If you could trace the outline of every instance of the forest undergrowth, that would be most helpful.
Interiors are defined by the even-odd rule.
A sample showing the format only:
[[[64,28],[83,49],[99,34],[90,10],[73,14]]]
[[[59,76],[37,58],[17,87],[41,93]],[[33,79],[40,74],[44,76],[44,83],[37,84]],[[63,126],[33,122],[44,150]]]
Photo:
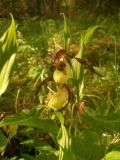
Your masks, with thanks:
[[[77,19],[68,19],[64,14],[58,19],[48,19],[44,17],[40,19],[34,18],[22,21],[16,21],[16,42],[17,46],[16,57],[14,64],[12,76],[8,87],[0,98],[0,140],[0,158],[4,160],[25,159],[25,160],[36,159],[34,160],[40,159],[45,160],[49,159],[54,160],[106,160],[120,159],[120,124],[120,71],[120,29],[120,18],[116,19],[115,17],[93,17],[89,18],[85,17],[80,17]],[[4,33],[10,24],[7,20],[1,19],[0,22],[0,37]],[[9,46],[12,44],[8,36],[6,39],[5,44]],[[0,47],[3,48],[4,44],[1,37],[0,42]],[[2,64],[0,61],[0,68]]]

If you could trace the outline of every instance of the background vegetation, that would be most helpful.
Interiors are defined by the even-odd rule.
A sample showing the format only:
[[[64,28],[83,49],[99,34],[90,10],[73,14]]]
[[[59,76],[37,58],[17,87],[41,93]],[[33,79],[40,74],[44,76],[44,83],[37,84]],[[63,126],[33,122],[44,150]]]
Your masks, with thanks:
[[[62,12],[63,12],[68,16],[74,17],[79,14],[82,13],[83,9],[88,15],[94,13],[99,15],[103,15],[107,16],[108,14],[112,14],[116,15],[116,13],[118,13],[120,5],[120,4],[119,0],[95,0],[94,2],[91,0],[78,0],[80,1],[74,0],[49,0],[32,0],[32,2],[28,0],[1,0],[0,3],[0,16],[3,17],[8,17],[9,12],[12,12],[17,19],[23,19],[28,17],[35,16],[42,17],[40,16],[56,17]]]

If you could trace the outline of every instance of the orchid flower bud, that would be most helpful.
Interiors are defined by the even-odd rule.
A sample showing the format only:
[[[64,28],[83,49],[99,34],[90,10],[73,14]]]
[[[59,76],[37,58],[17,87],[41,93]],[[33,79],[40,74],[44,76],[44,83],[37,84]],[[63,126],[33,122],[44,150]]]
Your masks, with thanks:
[[[67,89],[65,88],[67,87],[60,87],[62,88],[58,88],[57,92],[53,93],[50,95],[49,95],[48,99],[48,103],[47,107],[49,108],[56,109],[60,109],[64,107],[68,102],[68,100],[69,94]]]

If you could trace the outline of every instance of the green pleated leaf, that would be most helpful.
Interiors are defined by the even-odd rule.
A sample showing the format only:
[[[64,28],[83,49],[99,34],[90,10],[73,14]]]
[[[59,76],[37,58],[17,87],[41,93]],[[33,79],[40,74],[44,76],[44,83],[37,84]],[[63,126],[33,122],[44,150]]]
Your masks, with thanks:
[[[73,74],[74,79],[81,82],[83,78],[83,71],[84,73],[83,65],[82,65],[77,61],[74,59],[72,59]],[[80,49],[77,54],[76,57],[79,58],[83,58],[83,42],[82,37],[81,35]]]
[[[72,59],[72,61],[73,75],[75,82],[76,80],[76,85],[79,87],[76,87],[80,89],[78,89],[79,95],[79,100],[82,99],[83,95],[84,83],[84,66],[74,59]],[[89,27],[85,32],[81,34],[80,49],[76,55],[76,57],[82,59],[84,55],[84,50],[86,46],[89,42],[94,32],[99,26],[97,25],[95,26]]]
[[[75,156],[71,149],[71,138],[67,131],[67,130],[63,124],[62,123],[58,137],[59,151],[59,160],[76,160],[75,157]]]
[[[14,19],[11,15],[12,20],[11,25],[9,27],[0,39],[0,97],[6,90],[10,80],[11,70],[13,66],[16,54],[15,52],[16,50],[16,39],[15,24]]]
[[[50,155],[42,154],[40,156],[36,156],[36,157],[26,154],[22,154],[22,158],[18,160],[57,160],[55,156],[51,154]],[[9,160],[11,160],[10,158]]]
[[[37,160],[58,160],[57,157],[52,154],[48,155],[44,154],[39,155],[41,156],[37,156],[39,157],[34,160]],[[40,159],[38,159],[38,158],[39,158]]]
[[[48,146],[46,147],[50,146],[44,141],[40,140],[36,138],[31,138],[26,140],[20,143],[23,145],[28,145],[29,147],[38,148],[38,149],[44,146]]]
[[[100,160],[104,155],[105,147],[103,146],[101,146],[101,141],[99,135],[97,133],[90,130],[86,130],[86,131],[81,132],[81,134],[77,136],[74,136],[72,139],[72,150],[73,152],[76,156],[76,160]]]
[[[82,32],[80,46],[80,50],[78,52],[76,56],[78,58],[83,58],[84,47],[88,44],[94,32],[99,26],[98,25],[90,27],[83,33]],[[72,60],[73,70],[73,76],[75,79],[80,81],[81,82],[83,81],[84,75],[84,69],[83,65],[82,65],[79,63],[74,59]]]
[[[3,121],[0,122],[0,127],[10,125],[14,125],[27,126],[31,127],[38,128],[43,132],[58,133],[58,127],[55,122],[50,119],[41,119],[38,117],[29,116],[22,113],[18,114],[17,114],[10,116],[6,117]]]
[[[87,29],[83,35],[83,44],[86,46],[89,42],[95,30],[99,27],[101,26],[97,25],[96,26],[92,26]]]
[[[8,140],[2,132],[0,129],[0,154],[3,155],[5,151],[5,149],[9,141]]]
[[[46,158],[50,157],[53,158],[51,157],[55,158],[56,156],[56,152],[58,155],[57,151],[58,152],[57,150],[53,148],[45,141],[41,140],[37,138],[33,138],[35,137],[31,138],[26,140],[21,143],[22,145],[26,145],[30,147],[35,148],[37,152],[38,151],[40,154],[40,158],[44,157],[41,155],[43,154],[45,158],[46,155],[47,157]],[[36,159],[38,158],[37,156]]]
[[[107,153],[105,157],[100,160],[120,160],[120,151],[112,151],[108,153]]]

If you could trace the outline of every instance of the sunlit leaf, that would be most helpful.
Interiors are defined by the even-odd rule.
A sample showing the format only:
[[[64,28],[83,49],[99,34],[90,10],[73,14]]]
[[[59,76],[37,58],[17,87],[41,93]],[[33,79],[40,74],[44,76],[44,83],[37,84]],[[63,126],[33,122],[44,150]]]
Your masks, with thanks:
[[[11,116],[6,117],[3,121],[0,122],[0,127],[8,125],[15,125],[26,126],[33,127],[41,129],[42,132],[47,132],[56,133],[58,132],[58,128],[55,122],[50,119],[41,119],[37,117],[25,115],[26,114],[16,114]]]
[[[8,85],[10,80],[11,70],[13,66],[16,54],[15,52],[16,50],[16,40],[15,23],[13,17],[11,16],[12,17],[12,21],[10,26],[0,39],[0,96],[4,93],[7,88]]]
[[[82,95],[84,87],[84,66],[74,59],[72,59],[73,74],[74,79],[76,82],[77,87],[78,91],[77,90],[78,96],[78,100],[79,102],[81,98],[82,100]],[[81,35],[80,49],[76,56],[78,58],[82,58],[83,56],[83,49],[84,49],[82,36]]]
[[[100,160],[120,160],[120,151],[112,151],[108,153],[107,153],[105,157]]]
[[[79,100],[78,101],[81,99],[82,99],[83,95],[84,83],[84,68],[83,64],[81,64],[77,61],[74,59],[72,60],[73,74],[74,80],[78,83],[76,83],[78,87],[77,86],[78,90],[79,95],[78,93]],[[89,27],[85,32],[81,34],[81,36],[80,49],[75,57],[82,59],[83,58],[84,50],[85,47],[89,42],[91,38],[91,37],[93,34],[95,30],[96,29],[100,26],[97,25],[95,26]]]
[[[74,79],[80,81],[78,80],[83,79],[83,68],[80,67],[83,66],[79,63],[77,63],[79,62],[74,59],[72,59],[73,73],[73,75]],[[76,57],[78,58],[82,58],[83,56],[83,41],[81,36],[80,49],[77,54]]]
[[[63,124],[64,126],[64,118],[61,112],[59,111],[55,111],[55,113],[62,125]]]
[[[58,136],[58,140],[59,146],[60,147],[59,150],[59,160],[69,160],[67,159],[71,160],[75,160],[75,156],[72,151],[71,148],[71,138],[66,129],[64,125],[61,125],[60,131]]]
[[[99,27],[97,24],[97,26],[93,26],[88,28],[85,32],[84,35],[82,32],[80,46],[80,50],[78,52],[76,56],[78,58],[83,58],[84,47],[87,45],[90,40],[90,39],[93,34],[96,28],[97,29]],[[73,65],[73,73],[76,80],[78,80],[82,81],[84,77],[84,72],[83,65],[82,65],[79,63],[78,63],[74,58],[72,63]]]
[[[36,138],[30,138],[32,139],[28,139],[22,142],[21,143],[21,144],[26,145],[28,145],[32,147],[37,148],[41,147],[45,145],[49,145],[47,143],[43,141]]]
[[[83,35],[83,44],[86,46],[89,42],[95,30],[99,27],[101,26],[97,25],[95,26],[89,27],[85,32]]]

